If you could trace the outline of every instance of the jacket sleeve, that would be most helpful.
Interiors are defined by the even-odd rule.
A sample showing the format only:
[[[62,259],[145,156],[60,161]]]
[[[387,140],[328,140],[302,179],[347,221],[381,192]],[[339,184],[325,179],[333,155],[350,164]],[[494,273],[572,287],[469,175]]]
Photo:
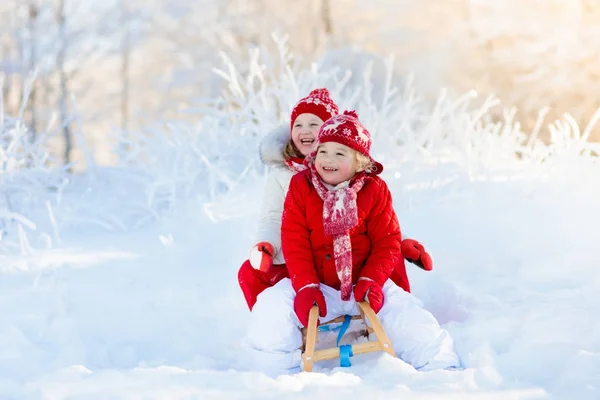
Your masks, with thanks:
[[[393,208],[392,197],[386,183],[382,180],[378,178],[368,186],[372,185],[374,189],[372,194],[373,206],[369,214],[367,222],[367,234],[371,242],[371,252],[364,267],[361,272],[360,277],[372,280],[383,286],[393,271],[401,255],[401,232],[397,216]]]
[[[306,179],[302,174],[297,174],[292,178],[287,195],[285,199],[281,233],[282,239],[282,246],[286,262],[293,288],[297,292],[303,288],[309,286],[314,286],[319,284],[311,250],[310,239],[310,230],[307,222],[306,209],[306,202],[309,196],[309,187],[301,180]]]
[[[256,242],[260,242],[264,241],[268,242],[273,246],[275,254],[273,255],[275,264],[283,263],[283,258],[281,252],[281,225],[283,206],[285,195],[285,191],[275,176],[276,171],[271,170],[268,175],[266,184],[263,192],[263,196],[260,211],[260,216],[258,230],[256,237]]]

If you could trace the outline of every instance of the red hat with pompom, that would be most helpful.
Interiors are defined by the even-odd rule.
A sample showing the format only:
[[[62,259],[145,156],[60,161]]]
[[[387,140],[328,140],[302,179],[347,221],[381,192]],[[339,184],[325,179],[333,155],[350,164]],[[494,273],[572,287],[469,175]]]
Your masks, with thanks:
[[[333,116],[338,114],[339,112],[338,106],[334,103],[327,88],[319,88],[311,91],[308,96],[301,99],[294,107],[291,114],[290,129],[290,134],[293,127],[293,125],[297,117],[302,114],[307,113],[313,114],[317,116],[325,122],[326,121]]]
[[[370,150],[372,142],[370,133],[359,120],[356,111],[353,110],[349,111],[345,111],[341,114],[334,116],[325,122],[320,128],[317,140],[319,144],[330,142],[334,142],[342,144],[351,148],[369,158],[372,162],[374,168],[368,172],[374,174],[378,174],[382,172],[383,168],[382,164],[374,160],[370,155]]]

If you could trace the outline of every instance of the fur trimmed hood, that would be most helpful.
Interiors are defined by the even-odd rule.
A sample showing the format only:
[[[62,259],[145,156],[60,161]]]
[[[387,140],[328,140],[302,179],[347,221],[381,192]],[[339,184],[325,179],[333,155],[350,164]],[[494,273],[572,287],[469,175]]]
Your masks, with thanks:
[[[290,137],[289,127],[285,125],[280,125],[262,138],[259,147],[259,153],[261,161],[266,165],[270,166],[277,165],[283,165],[285,160],[284,161],[283,151]]]

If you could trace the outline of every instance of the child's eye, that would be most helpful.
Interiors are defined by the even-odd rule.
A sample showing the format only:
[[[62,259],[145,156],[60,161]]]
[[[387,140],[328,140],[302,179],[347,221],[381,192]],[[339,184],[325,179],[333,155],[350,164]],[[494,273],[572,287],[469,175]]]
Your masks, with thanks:
[[[316,123],[311,123],[310,126],[312,127],[316,127],[319,125]]]
[[[324,151],[326,150],[319,150],[318,153],[323,154],[327,153]]]
[[[336,155],[341,156],[345,156],[345,154],[339,152],[337,153],[336,154]]]
[[[296,128],[301,127],[301,124],[295,124],[294,127]]]

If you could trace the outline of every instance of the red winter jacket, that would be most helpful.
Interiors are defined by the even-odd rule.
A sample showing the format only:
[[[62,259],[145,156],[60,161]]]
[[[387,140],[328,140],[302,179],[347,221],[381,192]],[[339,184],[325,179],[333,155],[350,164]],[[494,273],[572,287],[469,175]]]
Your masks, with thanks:
[[[284,205],[282,221],[282,246],[293,287],[297,291],[307,285],[321,282],[338,290],[340,289],[340,281],[337,275],[333,253],[333,237],[325,234],[323,226],[323,202],[310,180],[309,171],[303,171],[292,178]],[[357,193],[358,225],[350,231],[353,264],[352,279],[355,284],[360,277],[369,278],[383,286],[397,264],[402,261],[401,248],[401,234],[398,220],[392,205],[391,194],[385,182],[377,176],[366,176],[363,188]]]

